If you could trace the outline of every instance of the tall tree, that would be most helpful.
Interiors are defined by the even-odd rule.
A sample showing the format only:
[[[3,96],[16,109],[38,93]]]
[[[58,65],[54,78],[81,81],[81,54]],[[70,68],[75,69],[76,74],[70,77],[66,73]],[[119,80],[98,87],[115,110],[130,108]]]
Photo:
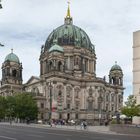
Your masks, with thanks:
[[[26,93],[21,93],[23,94],[19,94],[15,96],[16,105],[15,108],[15,113],[17,118],[25,120],[26,119],[33,120],[37,118],[38,112],[37,104],[36,102],[31,95]]]
[[[129,97],[128,95],[127,102],[126,100],[125,104],[127,107],[132,107],[136,106],[136,97],[135,99],[134,95],[130,95]]]
[[[130,95],[127,99],[126,103],[125,101],[125,106],[123,107],[121,111],[123,113],[121,114],[125,114],[127,117],[131,117],[131,118],[135,116],[140,116],[140,106],[138,105],[136,105],[136,97],[135,99],[134,95]]]
[[[6,111],[6,101],[4,97],[0,96],[0,119],[3,119],[5,117]]]
[[[15,113],[16,101],[14,96],[7,96],[6,99],[6,116],[10,118],[16,117]]]

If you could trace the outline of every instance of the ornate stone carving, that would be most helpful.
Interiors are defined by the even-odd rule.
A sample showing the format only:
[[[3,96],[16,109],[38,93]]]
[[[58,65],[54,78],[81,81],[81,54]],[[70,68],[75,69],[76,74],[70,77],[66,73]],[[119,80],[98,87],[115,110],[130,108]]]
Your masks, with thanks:
[[[79,87],[76,87],[74,90],[75,94],[75,98],[79,98],[79,94],[80,90]]]
[[[66,95],[69,99],[72,95],[71,96],[72,87],[71,86],[67,86],[66,89]]]

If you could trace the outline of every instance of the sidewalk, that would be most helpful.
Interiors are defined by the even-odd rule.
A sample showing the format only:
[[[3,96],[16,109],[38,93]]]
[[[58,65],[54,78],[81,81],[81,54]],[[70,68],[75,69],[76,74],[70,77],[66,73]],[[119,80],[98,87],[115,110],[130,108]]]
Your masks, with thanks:
[[[12,123],[12,126],[21,126],[25,127],[23,126],[30,127],[38,128],[49,129],[54,129],[65,130],[74,131],[78,131],[93,132],[103,133],[110,134],[115,134],[117,133],[113,132],[110,131],[108,126],[88,126],[85,130],[78,125],[79,126],[73,126],[59,125],[53,125],[51,128],[50,125],[40,124],[30,124],[16,123]],[[10,123],[5,123],[1,122],[0,125],[2,124],[3,125],[10,125]]]

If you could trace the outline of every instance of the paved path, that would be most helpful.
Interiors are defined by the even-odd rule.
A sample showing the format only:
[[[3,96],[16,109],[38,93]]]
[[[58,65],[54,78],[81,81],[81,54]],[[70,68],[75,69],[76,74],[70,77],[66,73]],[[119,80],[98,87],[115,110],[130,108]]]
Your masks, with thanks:
[[[53,125],[51,128],[50,125],[38,124],[29,124],[29,125],[21,123],[12,123],[12,126],[23,126],[32,127],[39,128],[56,129],[65,130],[74,131],[78,131],[93,132],[104,133],[111,134],[115,134],[117,133],[113,132],[110,131],[108,126],[88,126],[85,130],[78,125],[79,126],[72,126],[58,125]],[[0,123],[0,124],[7,125],[11,125],[8,123]]]
[[[120,135],[113,134],[103,133],[92,132],[92,133],[87,130],[78,130],[79,127],[77,127],[77,130],[73,128],[73,126],[67,128],[67,129],[63,127],[61,128],[59,128],[60,126],[50,128],[49,126],[40,125],[36,125],[32,124],[31,125],[21,124],[15,124],[11,125],[3,123],[0,123],[0,140],[140,140],[140,137],[136,136]],[[96,128],[96,131],[103,130],[109,131],[107,129],[102,126],[95,126],[94,129],[90,129],[94,131]]]

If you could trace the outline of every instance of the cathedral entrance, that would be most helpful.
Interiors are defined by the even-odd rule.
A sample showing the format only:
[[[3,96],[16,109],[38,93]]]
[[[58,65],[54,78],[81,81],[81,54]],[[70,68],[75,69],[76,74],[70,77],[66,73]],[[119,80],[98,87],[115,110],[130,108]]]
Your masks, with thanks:
[[[70,113],[68,113],[67,116],[67,120],[71,119],[70,118]]]

